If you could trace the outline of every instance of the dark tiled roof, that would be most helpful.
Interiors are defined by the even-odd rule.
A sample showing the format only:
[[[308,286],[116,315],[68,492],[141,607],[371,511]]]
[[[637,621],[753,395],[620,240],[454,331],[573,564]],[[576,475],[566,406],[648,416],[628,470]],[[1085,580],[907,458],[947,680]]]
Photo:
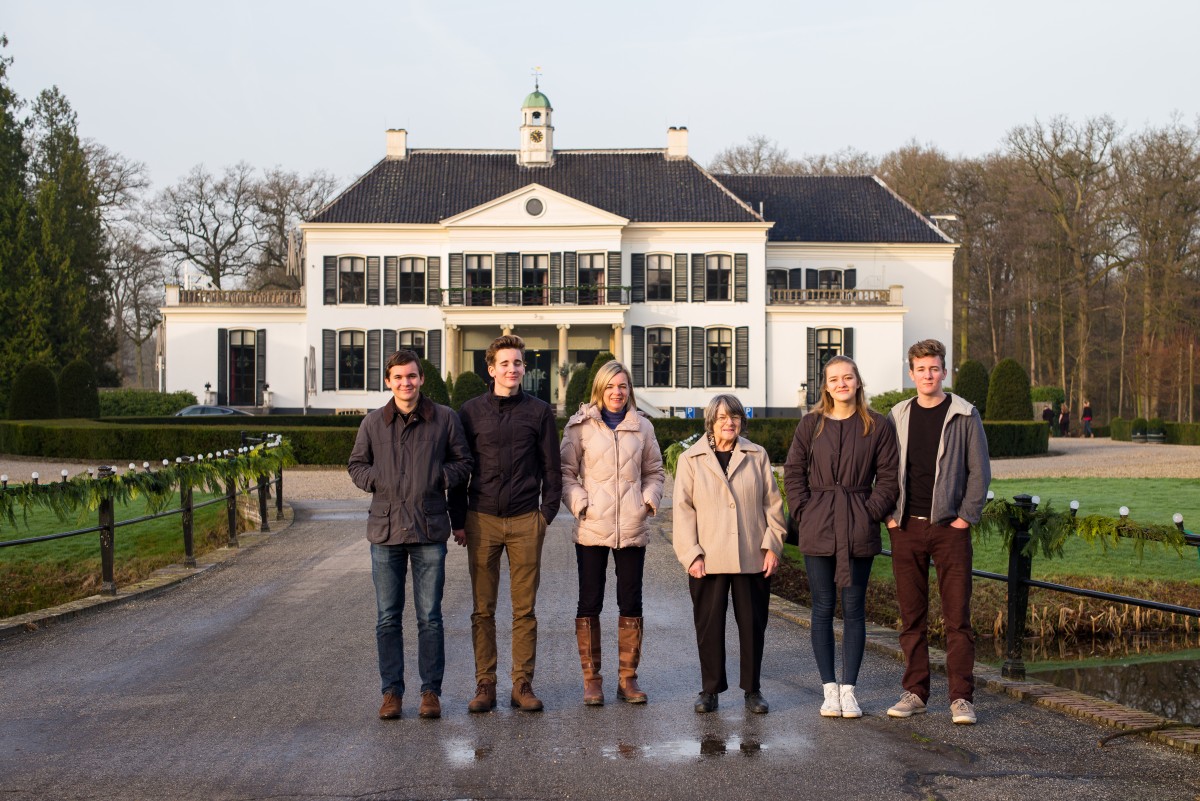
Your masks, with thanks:
[[[536,183],[606,211],[638,222],[756,222],[758,218],[690,159],[667,160],[662,151],[557,152],[553,167],[526,168],[517,164],[516,152],[415,151],[402,160],[383,160],[310,220],[316,223],[386,223],[433,224],[531,184]]]
[[[718,174],[714,176],[755,210],[761,212],[765,219],[776,223],[768,232],[769,241],[826,242],[945,243],[951,241],[933,227],[930,222],[872,176],[759,176]]]

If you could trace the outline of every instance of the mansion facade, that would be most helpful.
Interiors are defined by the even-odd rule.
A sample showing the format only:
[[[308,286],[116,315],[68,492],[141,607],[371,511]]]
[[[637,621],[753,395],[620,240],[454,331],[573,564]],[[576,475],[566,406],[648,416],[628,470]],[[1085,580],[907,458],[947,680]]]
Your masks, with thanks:
[[[606,349],[629,366],[641,406],[651,414],[698,412],[719,392],[735,393],[756,416],[797,415],[816,400],[822,364],[841,352],[857,360],[869,394],[905,386],[907,346],[922,338],[951,342],[952,263],[956,244],[875,177],[712,175],[688,156],[686,128],[670,128],[665,149],[554,150],[550,100],[536,90],[523,103],[518,150],[409,149],[405,130],[388,130],[386,157],[301,226],[301,290],[259,292],[168,288],[160,340],[164,390],[191,390],[211,403],[312,413],[374,409],[388,401],[382,366],[396,348],[413,348],[446,376],[472,370],[487,378],[484,356],[488,344],[502,333],[516,333],[527,343],[525,390],[562,407],[570,371]]]

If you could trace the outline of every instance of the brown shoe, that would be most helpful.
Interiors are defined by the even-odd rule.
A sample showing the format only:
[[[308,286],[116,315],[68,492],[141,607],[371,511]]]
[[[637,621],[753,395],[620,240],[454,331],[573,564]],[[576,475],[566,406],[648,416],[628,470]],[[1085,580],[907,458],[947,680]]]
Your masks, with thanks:
[[[379,711],[379,718],[384,720],[393,719],[399,719],[402,715],[402,696],[391,691],[384,693],[382,704]]]
[[[496,706],[496,689],[494,681],[487,680],[483,680],[478,683],[475,695],[467,706],[470,713],[485,713],[493,710]]]
[[[647,702],[648,697],[637,685],[637,669],[640,662],[643,632],[643,619],[639,617],[620,617],[618,634],[619,656],[619,677],[617,691],[618,698],[629,703],[640,704]]]
[[[583,701],[585,705],[604,705],[604,700],[600,670],[601,656],[600,626],[598,616],[576,618],[577,642],[584,682]]]
[[[531,682],[527,679],[521,679],[513,689],[511,699],[511,706],[527,712],[543,711],[543,704],[535,695],[531,686]]]
[[[431,690],[422,692],[421,697],[421,702],[419,708],[419,718],[432,719],[440,718],[441,714],[440,700],[438,695]]]

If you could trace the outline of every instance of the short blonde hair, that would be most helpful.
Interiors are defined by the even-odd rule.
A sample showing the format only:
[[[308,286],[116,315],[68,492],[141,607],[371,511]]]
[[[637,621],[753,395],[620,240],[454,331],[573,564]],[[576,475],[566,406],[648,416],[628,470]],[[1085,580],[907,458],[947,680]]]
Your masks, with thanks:
[[[637,408],[636,400],[630,371],[620,362],[613,360],[603,364],[598,370],[591,389],[590,401],[599,407],[603,407],[603,392],[616,375],[624,374],[629,384],[629,394],[624,411]]]
[[[731,394],[721,394],[716,396],[710,401],[705,410],[704,417],[705,432],[707,436],[713,434],[717,416],[723,408],[729,416],[738,418],[742,421],[741,432],[745,430],[747,418],[744,407],[738,398]]]

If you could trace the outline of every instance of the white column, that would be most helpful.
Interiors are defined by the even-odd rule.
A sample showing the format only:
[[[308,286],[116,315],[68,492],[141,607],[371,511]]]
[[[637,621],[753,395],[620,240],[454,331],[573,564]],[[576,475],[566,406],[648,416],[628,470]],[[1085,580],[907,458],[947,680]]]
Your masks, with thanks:
[[[610,350],[618,362],[624,363],[623,354],[623,336],[624,324],[612,324],[612,333],[610,336]]]
[[[559,377],[558,389],[559,409],[559,414],[565,416],[568,412],[565,407],[569,373],[568,350],[568,332],[571,324],[558,324],[557,372]]]
[[[446,325],[447,370],[456,380],[460,372],[460,359],[461,351],[459,327],[453,324]]]

